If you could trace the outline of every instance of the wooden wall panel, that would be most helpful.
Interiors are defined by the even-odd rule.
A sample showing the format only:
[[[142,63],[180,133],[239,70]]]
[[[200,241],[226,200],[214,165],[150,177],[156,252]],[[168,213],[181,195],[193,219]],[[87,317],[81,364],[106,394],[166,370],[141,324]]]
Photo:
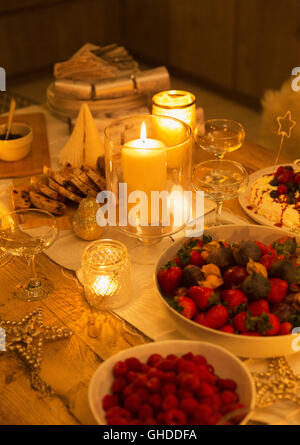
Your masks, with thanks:
[[[222,86],[231,88],[232,84],[232,68],[234,52],[235,22],[235,0],[190,0],[186,1],[178,0],[169,0],[170,30],[169,61],[172,66],[177,67],[186,72],[205,78]]]
[[[68,58],[83,44],[87,42],[105,44],[120,40],[119,5],[118,0],[70,0],[62,3],[50,4],[47,7],[25,10],[20,14],[0,14],[0,65],[6,69],[8,75],[33,71],[49,66],[58,61]]]
[[[236,75],[235,87],[237,91],[259,98],[267,88],[279,88],[291,73],[292,67],[300,65],[300,0],[255,0],[248,1],[238,0],[237,23],[238,27],[237,34]]]
[[[168,0],[120,0],[122,5],[122,10],[123,40],[125,45],[136,54],[159,63],[164,64],[168,63],[168,58],[169,26],[170,20],[168,8]]]

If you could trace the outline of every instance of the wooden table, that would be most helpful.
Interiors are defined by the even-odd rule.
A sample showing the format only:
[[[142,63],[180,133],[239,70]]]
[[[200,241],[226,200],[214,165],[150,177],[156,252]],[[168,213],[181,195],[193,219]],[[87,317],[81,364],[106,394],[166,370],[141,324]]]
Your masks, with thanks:
[[[47,276],[54,283],[55,289],[46,299],[40,302],[23,302],[14,298],[12,292],[17,283],[28,280],[28,269],[22,258],[14,258],[0,270],[0,319],[11,320],[20,320],[27,313],[40,306],[43,310],[45,323],[65,326],[73,331],[75,335],[66,340],[61,340],[45,344],[41,373],[41,378],[54,389],[56,395],[49,397],[31,389],[28,370],[20,359],[13,353],[0,353],[0,424],[72,424],[96,424],[89,408],[87,391],[90,379],[101,362],[121,350],[133,346],[149,341],[143,334],[111,313],[97,313],[96,325],[99,329],[99,337],[93,338],[88,335],[88,323],[91,312],[84,296],[82,288],[73,274],[62,269],[43,254],[37,257],[37,270],[43,276]],[[227,156],[227,159],[233,159],[243,163],[250,173],[256,170],[271,165],[275,156],[269,150],[246,141],[241,149]],[[235,213],[249,220],[236,199],[224,205]],[[195,154],[195,162],[211,159],[210,155],[198,149]],[[280,159],[280,162],[291,162],[293,159]]]

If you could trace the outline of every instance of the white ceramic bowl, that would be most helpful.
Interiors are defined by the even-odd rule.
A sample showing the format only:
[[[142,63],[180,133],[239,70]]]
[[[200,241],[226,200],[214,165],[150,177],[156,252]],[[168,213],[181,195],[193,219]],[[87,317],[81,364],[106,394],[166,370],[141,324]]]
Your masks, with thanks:
[[[127,349],[118,353],[102,363],[97,369],[90,382],[88,395],[90,408],[98,424],[105,425],[105,413],[102,407],[102,400],[105,395],[109,393],[113,380],[113,376],[112,372],[114,364],[118,361],[123,361],[130,357],[136,357],[142,361],[146,361],[151,354],[158,353],[164,356],[171,354],[182,355],[189,352],[203,355],[214,368],[216,374],[223,378],[230,378],[235,380],[238,386],[237,391],[240,397],[240,401],[248,407],[250,413],[242,420],[241,425],[247,423],[251,412],[254,408],[255,404],[255,386],[251,376],[248,370],[241,360],[237,359],[233,354],[218,346],[204,342],[185,340],[170,340],[172,341],[155,342],[142,345]]]
[[[219,345],[229,350],[240,357],[250,357],[254,358],[273,357],[291,354],[296,352],[293,347],[297,342],[297,338],[300,343],[300,337],[293,335],[286,335],[270,337],[253,337],[226,333],[200,325],[195,322],[184,317],[170,306],[163,297],[157,279],[157,271],[170,260],[174,258],[186,239],[181,239],[174,243],[158,260],[155,271],[155,284],[159,295],[178,330],[188,338],[206,341]],[[230,242],[245,240],[249,240],[260,241],[269,244],[280,237],[286,235],[291,236],[291,233],[276,228],[254,225],[225,225],[205,230],[205,234],[210,235],[216,240],[222,240]]]
[[[33,133],[32,128],[28,125],[24,123],[16,123],[12,124],[11,133],[21,135],[22,137],[5,141],[0,139],[0,159],[9,162],[18,161],[24,158],[28,155],[30,151],[33,138]],[[0,127],[0,134],[3,134],[6,130],[6,124],[2,124]]]

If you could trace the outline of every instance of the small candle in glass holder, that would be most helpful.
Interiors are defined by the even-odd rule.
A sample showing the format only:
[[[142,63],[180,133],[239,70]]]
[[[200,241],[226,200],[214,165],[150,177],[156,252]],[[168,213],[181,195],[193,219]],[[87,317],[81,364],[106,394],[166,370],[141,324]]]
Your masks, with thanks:
[[[131,288],[130,265],[127,248],[123,243],[114,240],[106,239],[96,241],[88,245],[84,251],[82,257],[82,266],[79,272],[79,278],[84,286],[86,298],[91,306],[97,309],[104,310],[116,309],[123,306],[128,303],[131,297]]]
[[[196,113],[195,96],[189,92],[178,90],[169,90],[160,92],[154,95],[152,99],[152,114],[157,115],[163,115],[173,117],[178,119],[188,124],[191,128],[193,133],[195,131],[196,123]]]

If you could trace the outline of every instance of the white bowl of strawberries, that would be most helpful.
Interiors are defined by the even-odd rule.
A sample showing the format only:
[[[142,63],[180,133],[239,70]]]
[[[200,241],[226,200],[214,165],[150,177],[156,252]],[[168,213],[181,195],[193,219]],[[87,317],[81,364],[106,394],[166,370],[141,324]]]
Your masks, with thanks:
[[[254,225],[244,225],[240,226],[228,225],[207,229],[202,237],[198,239],[185,238],[175,242],[160,258],[155,269],[155,280],[159,295],[178,329],[188,338],[205,340],[222,346],[241,357],[272,357],[290,354],[299,351],[296,335],[292,333],[294,328],[300,327],[300,275],[298,239],[280,229]]]
[[[92,378],[89,387],[89,404],[95,418],[99,424],[120,425],[179,425],[196,424],[203,425],[226,424],[230,425],[247,423],[255,404],[255,386],[248,370],[241,360],[221,347],[203,342],[186,340],[173,340],[145,344],[124,350],[111,357],[99,366]]]

